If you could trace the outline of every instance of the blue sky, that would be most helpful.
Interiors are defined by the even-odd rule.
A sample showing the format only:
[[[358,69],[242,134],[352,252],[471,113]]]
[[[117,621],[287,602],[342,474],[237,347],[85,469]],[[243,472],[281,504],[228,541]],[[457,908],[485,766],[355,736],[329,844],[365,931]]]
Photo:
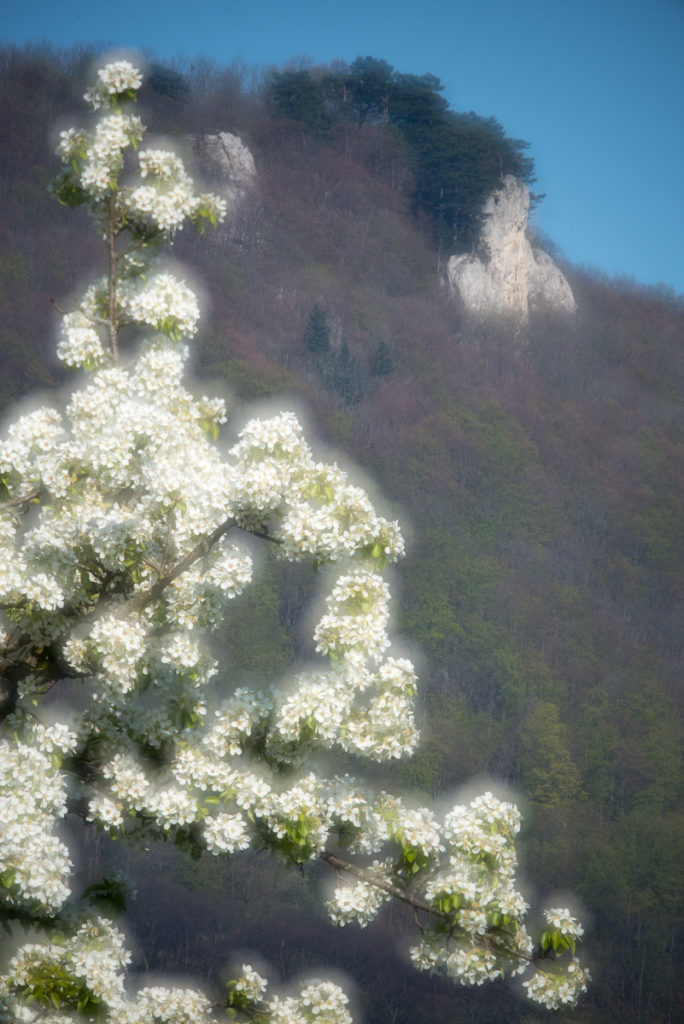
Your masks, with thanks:
[[[153,52],[161,59],[205,55],[225,64],[237,59],[256,66],[280,65],[299,55],[321,62],[369,55],[386,60],[401,72],[437,74],[452,108],[496,117],[510,136],[529,140],[537,168],[537,189],[546,194],[535,221],[571,262],[647,284],[662,282],[684,294],[684,0],[441,0],[278,0],[144,0],[104,3],[100,0],[23,0],[3,15],[0,32],[2,42],[48,41],[57,46],[99,42]]]

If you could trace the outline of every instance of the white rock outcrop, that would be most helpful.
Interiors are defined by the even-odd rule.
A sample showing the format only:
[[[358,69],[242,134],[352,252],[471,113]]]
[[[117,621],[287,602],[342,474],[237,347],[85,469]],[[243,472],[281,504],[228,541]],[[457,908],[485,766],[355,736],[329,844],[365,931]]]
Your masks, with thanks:
[[[480,238],[486,259],[471,255],[454,255],[448,261],[447,274],[450,290],[459,294],[468,309],[478,313],[511,314],[521,319],[527,319],[530,308],[545,306],[573,313],[577,306],[567,280],[548,254],[532,247],[526,234],[529,211],[529,191],[523,182],[511,175],[503,178],[502,187],[489,197],[483,208],[485,218]]]
[[[234,211],[256,181],[257,173],[252,153],[239,137],[226,131],[215,135],[202,136],[199,144],[201,161],[213,179],[217,181],[217,186],[213,186],[214,190],[218,190],[227,203],[229,214]]]

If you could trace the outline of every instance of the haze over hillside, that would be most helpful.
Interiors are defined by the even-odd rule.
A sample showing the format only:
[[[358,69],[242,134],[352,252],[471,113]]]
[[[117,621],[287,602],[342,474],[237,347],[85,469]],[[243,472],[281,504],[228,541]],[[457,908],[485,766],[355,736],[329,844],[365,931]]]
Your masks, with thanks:
[[[153,61],[141,104],[146,122],[190,150],[190,138],[227,131],[239,136],[255,158],[256,178],[239,203],[231,224],[206,244],[181,235],[174,252],[206,288],[206,314],[194,361],[198,379],[241,400],[303,403],[322,441],[343,451],[378,481],[393,512],[410,527],[409,555],[400,570],[396,614],[406,641],[420,649],[425,743],[413,760],[394,769],[405,783],[436,796],[450,794],[475,776],[513,787],[527,799],[526,868],[539,885],[538,902],[561,889],[575,892],[592,920],[586,941],[596,983],[578,1010],[558,1016],[561,1021],[665,1022],[683,1017],[682,740],[684,421],[684,308],[655,289],[619,285],[560,262],[577,304],[572,316],[542,306],[527,320],[473,316],[444,284],[447,257],[479,251],[482,203],[509,173],[532,184],[534,172],[526,145],[490,119],[448,110],[435,79],[405,75],[372,57],[354,66],[278,72],[251,87],[237,69],[197,65],[191,75]],[[78,111],[90,54],[5,50],[0,63],[4,157],[0,171],[0,284],[3,404],[63,383],[52,352],[57,317],[50,298],[62,307],[99,259],[97,243],[78,214],[63,211],[45,189],[56,170],[51,154],[54,122]],[[360,978],[359,1002],[368,1022],[546,1020],[500,991],[468,993],[418,977],[393,952],[393,937],[409,924],[392,916],[369,939],[301,919],[310,899],[304,887],[273,872],[259,888],[252,860],[238,858],[226,869],[189,871],[160,850],[158,863],[174,874],[185,933],[171,933],[162,894],[146,927],[155,944],[155,968],[213,975],[231,947],[265,942],[264,951],[287,977],[301,969],[305,939],[314,935],[322,966],[331,962]],[[233,676],[272,676],[308,655],[304,639],[291,628],[295,611],[309,599],[309,574],[267,563],[258,595],[236,610],[222,652]],[[198,168],[212,177],[199,145]]]

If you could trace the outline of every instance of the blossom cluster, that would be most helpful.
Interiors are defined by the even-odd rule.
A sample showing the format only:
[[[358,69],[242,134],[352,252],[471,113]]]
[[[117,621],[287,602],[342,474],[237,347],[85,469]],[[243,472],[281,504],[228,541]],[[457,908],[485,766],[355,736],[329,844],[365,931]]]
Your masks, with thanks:
[[[167,272],[161,272],[143,282],[137,281],[133,283],[126,282],[127,286],[119,290],[119,303],[122,313],[134,323],[149,326],[168,333],[172,330],[180,335],[191,336],[196,332],[199,316],[199,308],[195,294],[186,284]]]
[[[398,524],[377,515],[367,495],[359,488],[349,484],[347,476],[336,464],[326,465],[315,461],[295,415],[287,411],[267,420],[250,420],[241,431],[240,439],[230,452],[236,461],[236,513],[245,526],[278,514],[281,552],[290,559],[312,554],[318,559],[332,562],[363,553],[384,564],[404,556],[404,545]]]
[[[122,193],[121,204],[123,211],[134,220],[170,234],[181,228],[185,220],[206,216],[216,223],[224,219],[226,212],[225,200],[210,194],[197,194],[194,190],[194,183],[183,167],[182,161],[171,151],[143,151],[138,156],[141,182]]]
[[[374,919],[382,906],[392,898],[386,887],[392,884],[391,861],[380,862],[375,859],[366,873],[366,880],[362,879],[350,884],[338,885],[335,889],[332,897],[326,904],[331,920],[340,927],[354,921],[363,928]]]
[[[232,990],[231,1003],[235,1009],[247,1012],[249,1018],[274,1024],[353,1024],[348,1008],[348,998],[340,987],[332,982],[313,979],[300,983],[299,992],[285,997],[277,996],[270,1000],[263,998],[268,982],[248,964],[242,964],[242,975],[229,985]]]
[[[66,777],[54,767],[54,753],[72,750],[76,739],[62,724],[55,727],[38,726],[32,744],[9,738],[0,740],[0,902],[4,909],[13,905],[34,912],[40,916],[55,913],[68,897],[71,862],[67,848],[55,833],[57,824],[66,813]]]
[[[26,943],[10,958],[6,975],[0,982],[0,1021],[5,1010],[9,1019],[19,1022],[75,1020],[71,1015],[63,1015],[77,1001],[80,1019],[82,1013],[97,1012],[97,1019],[114,1024],[210,1024],[211,1010],[207,997],[194,990],[159,986],[143,988],[131,999],[124,990],[124,972],[131,959],[120,931],[108,919],[88,918],[73,931],[41,943]]]
[[[339,986],[329,981],[313,980],[304,985],[298,995],[282,999],[277,996],[266,1005],[271,1024],[352,1024],[352,1018],[347,1008],[348,998]]]
[[[588,970],[582,966],[577,958],[573,957],[563,971],[556,972],[537,970],[530,980],[523,982],[523,986],[531,1000],[550,1010],[556,1010],[566,1007],[574,1006],[582,994],[587,991],[587,985],[590,980],[590,975]]]
[[[568,908],[552,908],[545,911],[545,918],[549,927],[560,933],[564,937],[566,937],[574,941],[582,937],[584,933],[582,925],[571,914]]]
[[[94,321],[80,309],[64,315],[61,326],[61,338],[57,348],[57,356],[66,366],[76,369],[83,367],[90,369],[104,365],[107,361],[107,354],[99,333],[94,325]]]
[[[245,998],[252,1002],[256,1001],[261,999],[267,987],[267,982],[250,964],[242,964],[242,975],[235,981],[234,986],[236,991],[243,994]]]
[[[0,980],[0,1021],[15,1024],[90,1019],[91,1013],[106,1024],[208,1024],[215,1019],[208,997],[195,989],[154,985],[140,988],[132,997],[124,989],[125,970],[131,959],[122,934],[109,920],[98,917],[85,919],[49,941],[24,943],[9,960],[6,973]],[[258,1009],[259,1020],[273,1024],[352,1024],[347,997],[340,987],[332,982],[313,979],[301,983],[297,994],[265,1000],[267,981],[248,964],[242,964],[242,975],[230,985],[235,995],[233,1005],[240,1009]],[[79,1014],[73,1016],[68,1012],[77,1000]]]
[[[138,90],[142,84],[142,73],[128,61],[121,60],[110,63],[98,70],[96,83],[85,95],[86,102],[95,110],[111,103],[118,97]]]
[[[226,217],[226,202],[213,194],[198,193],[180,158],[171,151],[152,149],[139,151],[137,161],[137,182],[127,175],[125,187],[121,182],[126,166],[126,150],[137,149],[145,133],[140,118],[124,110],[120,101],[134,97],[142,81],[141,73],[127,61],[117,61],[99,70],[97,84],[84,97],[94,110],[105,109],[92,132],[71,128],[61,132],[57,152],[66,169],[57,185],[57,194],[65,202],[88,202],[104,225],[103,212],[97,206],[107,197],[113,197],[118,222],[123,229],[132,225],[168,236],[181,228],[187,219],[197,222],[207,219],[215,225]],[[136,265],[128,259],[122,265]]]
[[[452,923],[451,931],[424,929],[420,942],[410,953],[417,966],[433,971],[440,969],[459,982],[466,984],[479,984],[508,972],[515,974],[525,971],[534,946],[523,923],[528,906],[518,889],[515,876],[516,856],[513,842],[520,825],[520,814],[515,806],[487,792],[466,806],[457,805],[445,817],[441,835],[446,850],[438,868],[430,873],[424,889],[425,899]],[[505,956],[499,954],[504,942]]]

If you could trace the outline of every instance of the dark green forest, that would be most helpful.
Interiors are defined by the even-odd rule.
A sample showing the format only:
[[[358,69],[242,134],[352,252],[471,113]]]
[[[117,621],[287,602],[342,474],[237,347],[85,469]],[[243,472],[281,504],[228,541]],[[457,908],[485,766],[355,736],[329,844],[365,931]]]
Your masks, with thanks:
[[[684,807],[682,799],[684,599],[684,301],[653,289],[562,264],[579,306],[574,318],[538,309],[525,326],[502,319],[475,319],[444,289],[439,273],[445,254],[476,249],[482,202],[505,173],[535,182],[528,146],[492,119],[450,110],[435,76],[404,75],[377,58],[361,57],[352,63],[265,71],[201,61],[172,68],[151,62],[140,105],[144,122],[189,149],[189,137],[224,131],[237,133],[254,153],[258,182],[230,225],[208,240],[179,236],[174,252],[205,288],[205,315],[193,366],[198,383],[235,400],[305,408],[311,433],[377,483],[383,509],[400,519],[408,538],[408,556],[396,571],[393,589],[396,623],[420,669],[423,742],[419,754],[391,769],[392,787],[446,799],[471,782],[509,788],[525,812],[521,847],[527,898],[534,906],[569,900],[587,927],[584,954],[595,981],[579,1008],[555,1017],[569,1024],[670,1024],[684,1019]],[[146,859],[125,855],[146,901],[130,918],[148,969],[220,979],[234,950],[257,950],[283,978],[329,964],[356,979],[359,1017],[372,1024],[475,1024],[496,1019],[527,1024],[547,1018],[499,984],[471,992],[412,971],[401,942],[413,923],[393,907],[369,930],[332,928],[321,908],[319,867],[294,875],[259,853],[192,864],[165,846]],[[63,210],[49,193],[57,129],[78,117],[94,53],[35,47],[0,50],[0,318],[2,322],[0,404],[7,416],[17,399],[54,392],[68,382],[54,355],[58,313],[102,260],[86,214]],[[263,564],[261,583],[236,607],[218,644],[228,685],[250,678],[273,679],[309,653],[298,622],[315,589],[314,572],[273,562]],[[95,857],[122,858],[96,835],[82,866],[85,878]]]

